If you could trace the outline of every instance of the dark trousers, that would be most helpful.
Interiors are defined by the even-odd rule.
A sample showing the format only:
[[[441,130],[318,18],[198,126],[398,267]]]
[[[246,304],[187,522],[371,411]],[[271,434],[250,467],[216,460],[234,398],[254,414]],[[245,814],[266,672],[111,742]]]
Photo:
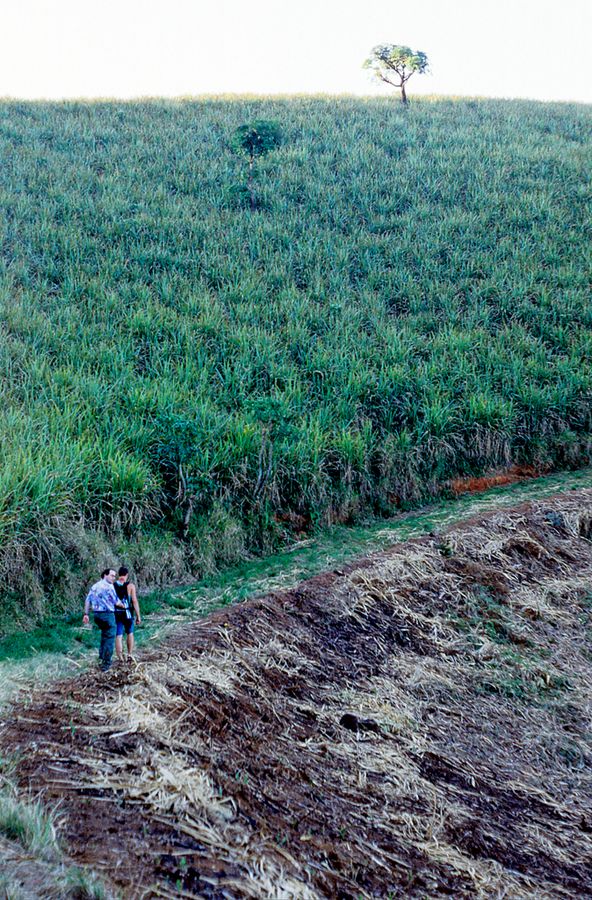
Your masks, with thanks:
[[[107,671],[110,667],[114,649],[116,631],[115,612],[94,612],[94,621],[101,631],[101,639],[99,651],[100,666],[103,671]]]

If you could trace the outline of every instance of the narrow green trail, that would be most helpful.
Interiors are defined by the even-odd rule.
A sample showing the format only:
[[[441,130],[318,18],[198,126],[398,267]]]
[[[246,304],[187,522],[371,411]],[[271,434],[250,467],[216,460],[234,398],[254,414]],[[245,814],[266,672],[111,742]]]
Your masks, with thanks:
[[[335,526],[282,552],[266,558],[251,560],[213,575],[192,586],[154,592],[141,599],[145,625],[136,633],[139,647],[162,641],[171,630],[214,610],[265,592],[290,588],[308,577],[383,549],[391,545],[453,524],[481,513],[518,504],[531,499],[541,499],[560,492],[592,487],[592,467],[573,472],[559,473],[441,502],[389,519],[383,519],[358,527]],[[20,689],[80,671],[94,661],[98,634],[81,626],[81,617],[76,615],[51,622],[30,632],[11,635],[0,640],[0,706]]]
[[[283,552],[264,559],[251,561],[227,570],[175,594],[178,604],[202,615],[222,606],[268,591],[286,589],[313,575],[380,550],[399,542],[447,527],[461,520],[498,508],[517,505],[527,500],[544,498],[563,491],[592,487],[592,467],[574,472],[556,474],[487,490],[477,495],[465,495],[453,500],[444,501],[389,519],[384,519],[358,527],[334,526],[317,537],[302,542]]]

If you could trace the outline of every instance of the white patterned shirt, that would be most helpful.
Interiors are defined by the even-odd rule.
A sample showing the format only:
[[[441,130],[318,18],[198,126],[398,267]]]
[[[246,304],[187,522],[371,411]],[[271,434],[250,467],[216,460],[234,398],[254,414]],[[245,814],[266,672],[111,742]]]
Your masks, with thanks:
[[[113,585],[105,579],[102,579],[92,586],[85,602],[85,614],[87,614],[89,607],[94,612],[114,612],[117,601],[117,596]]]

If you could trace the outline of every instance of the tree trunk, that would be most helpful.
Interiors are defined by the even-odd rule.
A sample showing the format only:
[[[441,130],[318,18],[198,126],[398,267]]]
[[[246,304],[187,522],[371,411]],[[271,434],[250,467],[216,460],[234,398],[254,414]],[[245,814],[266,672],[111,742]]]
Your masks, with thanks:
[[[181,536],[183,540],[187,540],[189,533],[189,528],[193,510],[193,497],[188,497],[184,504],[181,532]]]
[[[402,82],[400,86],[401,90],[401,100],[404,106],[408,106],[408,101],[406,93],[405,84],[405,82]]]
[[[251,210],[256,210],[256,200],[253,181],[254,177],[254,158],[252,155],[249,162],[248,177],[248,187],[250,200],[250,204]]]

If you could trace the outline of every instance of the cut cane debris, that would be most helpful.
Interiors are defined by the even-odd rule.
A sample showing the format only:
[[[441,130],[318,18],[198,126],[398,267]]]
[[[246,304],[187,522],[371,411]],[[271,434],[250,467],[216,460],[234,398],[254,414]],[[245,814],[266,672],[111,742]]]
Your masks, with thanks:
[[[6,718],[0,734],[2,750],[21,751],[17,771],[23,787],[62,805],[62,838],[78,861],[98,869],[120,889],[135,885],[133,897],[319,898],[380,896],[574,899],[591,895],[592,751],[589,740],[592,612],[592,491],[581,491],[485,516],[432,537],[414,540],[288,590],[225,609],[169,635],[165,646],[151,649],[132,673],[114,674],[98,698],[90,675],[30,695],[26,709]]]

